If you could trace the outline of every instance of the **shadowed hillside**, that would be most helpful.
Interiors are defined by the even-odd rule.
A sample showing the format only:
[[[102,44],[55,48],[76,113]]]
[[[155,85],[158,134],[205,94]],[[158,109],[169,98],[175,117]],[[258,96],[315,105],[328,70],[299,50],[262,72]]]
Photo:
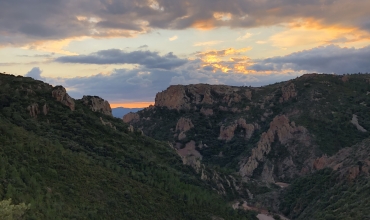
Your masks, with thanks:
[[[233,211],[224,200],[201,181],[190,167],[184,166],[174,150],[168,147],[168,143],[157,141],[143,135],[138,131],[130,131],[122,121],[111,116],[109,103],[98,97],[87,96],[80,100],[75,100],[70,97],[62,86],[54,87],[39,81],[24,77],[0,74],[0,196],[2,200],[11,198],[14,204],[24,203],[30,204],[30,208],[25,214],[24,219],[210,219],[218,217],[226,219],[255,219],[256,214],[251,212]]]

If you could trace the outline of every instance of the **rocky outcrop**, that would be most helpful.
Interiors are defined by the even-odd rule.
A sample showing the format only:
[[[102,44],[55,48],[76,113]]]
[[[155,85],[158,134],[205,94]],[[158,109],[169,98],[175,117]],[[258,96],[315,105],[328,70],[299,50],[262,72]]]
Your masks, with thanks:
[[[297,96],[297,91],[296,93],[295,85],[292,83],[288,84],[290,85],[283,86],[281,90],[282,92],[282,96],[279,101],[280,103],[285,102]]]
[[[27,107],[27,111],[28,110],[31,117],[37,117],[37,116],[40,112],[39,107],[37,103],[34,103],[30,105]]]
[[[131,112],[123,116],[123,122],[128,123],[134,123],[140,120],[140,118],[139,114]]]
[[[190,129],[194,127],[194,126],[191,120],[187,118],[183,118],[183,117],[179,119],[176,126],[175,131],[179,131],[181,133],[178,135],[178,139],[181,140],[186,138],[186,134],[185,133],[190,130]]]
[[[30,116],[36,118],[41,112],[39,108],[39,105],[36,103],[34,103],[30,105],[27,108],[27,109],[29,112]],[[47,115],[49,110],[49,106],[48,108],[47,104],[44,104],[42,108],[42,113],[45,115]]]
[[[252,94],[251,90],[246,88],[220,85],[196,84],[194,85],[189,85],[185,86],[181,85],[175,85],[171,86],[166,90],[157,94],[155,100],[155,106],[160,107],[166,107],[169,109],[174,109],[178,110],[182,109],[187,110],[191,109],[192,105],[206,104],[211,105],[219,103],[225,103],[229,106],[233,103],[239,102],[243,99],[252,99]]]
[[[184,164],[192,166],[198,173],[201,166],[201,164],[200,162],[202,158],[202,156],[196,149],[196,143],[193,141],[191,141],[187,143],[184,148],[180,149],[177,150],[178,155],[180,156]]]
[[[52,91],[52,97],[56,99],[57,101],[63,103],[61,104],[68,106],[73,112],[75,109],[75,104],[74,99],[70,97],[67,93],[65,88],[61,86],[56,86]]]
[[[47,104],[44,104],[43,108],[42,108],[43,110],[43,114],[46,115],[48,114],[49,110],[49,108]]]
[[[220,129],[220,134],[218,138],[219,140],[223,140],[227,141],[231,140],[234,136],[234,133],[237,127],[237,124],[231,124],[233,125],[225,126],[221,126]]]
[[[214,114],[213,109],[206,108],[202,107],[200,111],[200,113],[201,113],[206,116],[212,116]]]
[[[290,123],[288,118],[284,115],[279,115],[281,116],[276,116],[270,124],[270,127],[267,132],[264,132],[261,136],[256,148],[252,149],[252,153],[250,157],[245,162],[241,164],[239,171],[242,177],[252,177],[255,169],[262,163],[266,162],[266,155],[268,155],[272,149],[272,145],[275,141],[282,145],[287,145],[289,141],[294,140],[300,143],[300,147],[309,146],[310,142],[310,138],[307,131],[304,127],[300,126],[296,126],[294,122]],[[286,166],[281,168],[286,170],[290,167],[294,166],[292,160],[288,157],[285,163],[280,163]],[[290,149],[286,149],[293,155],[297,153],[294,148]],[[280,158],[284,162],[284,158]],[[264,179],[267,180],[272,179],[270,178]]]
[[[100,112],[106,115],[111,116],[112,116],[112,110],[110,106],[109,102],[97,96],[83,96],[82,100],[81,100],[84,105],[89,106],[92,111],[96,112]]]
[[[218,138],[220,140],[230,141],[234,136],[235,134],[235,130],[238,128],[236,127],[240,127],[245,130],[245,137],[247,140],[251,138],[255,130],[258,129],[258,125],[251,124],[247,124],[245,120],[241,118],[237,120],[232,124],[228,126],[221,126],[220,129],[220,134]]]
[[[100,117],[100,120],[103,125],[111,127],[112,129],[116,130],[116,127],[114,125],[113,126],[111,122],[107,122],[102,119],[102,117]]]
[[[352,124],[356,126],[357,130],[361,131],[362,132],[366,132],[368,131],[359,124],[357,115],[353,114],[353,116],[351,122]]]
[[[341,178],[351,180],[355,179],[361,174],[368,176],[370,175],[370,161],[369,157],[370,153],[370,140],[369,138],[354,146],[342,149],[334,155],[330,157],[328,157],[325,155],[321,157],[316,159],[312,167],[316,170],[320,170],[326,168],[330,168],[337,171],[341,174]]]

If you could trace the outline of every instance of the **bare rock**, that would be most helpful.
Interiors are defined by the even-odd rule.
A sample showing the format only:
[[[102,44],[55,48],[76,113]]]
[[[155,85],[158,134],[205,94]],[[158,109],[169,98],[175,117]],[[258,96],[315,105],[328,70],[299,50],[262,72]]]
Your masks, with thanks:
[[[189,109],[190,107],[189,103],[190,99],[187,95],[186,95],[184,86],[176,85],[178,86],[171,86],[166,90],[157,94],[155,100],[155,106],[163,107],[167,107],[169,109],[178,109],[176,110],[183,109]]]
[[[193,124],[191,120],[192,119],[187,118],[183,118],[183,117],[179,119],[177,123],[176,128],[175,130],[178,131],[182,132],[186,132],[195,126]]]
[[[83,96],[82,101],[83,104],[90,107],[91,110],[95,112],[100,112],[106,115],[111,116],[112,116],[112,110],[110,106],[109,102],[97,96]]]
[[[206,116],[212,116],[214,114],[213,109],[210,109],[202,107],[200,111],[200,113],[201,113]]]
[[[200,161],[202,160],[202,156],[196,149],[196,143],[193,141],[191,141],[187,143],[183,149],[181,149],[177,150],[178,155],[182,158],[183,164],[189,165],[193,167],[198,173],[201,166],[201,165]]]
[[[181,140],[182,140],[186,138],[186,136],[185,132],[180,132],[179,136],[178,134],[178,139]],[[176,133],[175,136],[177,135]]]
[[[185,86],[181,85],[173,85],[164,91],[157,94],[155,100],[155,106],[162,107],[167,107],[168,109],[185,110],[189,110],[193,108],[193,105],[206,104],[227,103],[228,107],[233,103],[239,103],[243,98],[252,99],[252,92],[244,88],[230,86],[220,85],[196,84],[194,85],[189,85]],[[243,91],[239,93],[239,91]]]
[[[112,129],[116,130],[116,127],[114,125],[113,126],[111,122],[107,122],[102,119],[102,117],[100,117],[100,120],[103,125],[111,127]]]
[[[353,116],[351,122],[352,124],[356,126],[357,130],[361,131],[362,132],[366,132],[368,131],[359,124],[357,115],[353,114]]]
[[[123,116],[123,122],[128,123],[134,123],[139,121],[140,119],[140,118],[139,114],[131,112]]]
[[[240,172],[241,176],[246,177],[250,177],[253,175],[253,171],[257,168],[260,162],[266,162],[266,155],[270,153],[272,144],[275,140],[275,138],[283,145],[288,143],[288,141],[293,139],[296,135],[301,135],[295,138],[296,139],[302,142],[308,141],[307,134],[306,136],[307,130],[303,127],[299,126],[295,126],[294,122],[290,123],[288,118],[284,115],[279,115],[281,116],[276,116],[270,124],[270,127],[267,132],[264,132],[261,136],[256,148],[252,149],[252,154],[245,163],[241,164],[239,172]]]
[[[247,140],[251,138],[256,128],[255,125],[246,123],[245,119],[240,118],[240,119],[237,120],[232,124],[228,126],[226,126],[222,125],[220,128],[220,134],[218,138],[220,140],[230,141],[233,137],[234,137],[236,128],[239,127],[243,128],[245,131],[245,137]]]
[[[325,155],[315,160],[313,164],[313,168],[316,170],[320,170],[326,167],[328,162],[328,157]]]
[[[48,114],[49,110],[49,108],[47,104],[44,104],[43,109],[43,114],[46,115]]]
[[[237,124],[231,124],[233,125],[225,126],[221,126],[220,129],[220,134],[218,138],[219,140],[223,140],[227,141],[231,140],[234,136],[234,133],[237,127]]]
[[[56,99],[57,101],[62,103],[63,104],[67,106],[73,111],[75,110],[75,104],[74,99],[69,96],[64,87],[60,86],[56,86],[52,91],[52,97]]]
[[[295,85],[292,83],[288,84],[290,85],[284,86],[283,86],[281,90],[282,90],[282,96],[279,101],[280,103],[285,102],[297,96],[297,93],[295,89]]]
[[[341,78],[342,82],[348,82],[349,80],[349,76],[347,75],[345,75]]]
[[[31,117],[36,118],[37,116],[40,112],[39,107],[37,103],[34,103],[30,105],[27,107],[27,111],[28,110]]]

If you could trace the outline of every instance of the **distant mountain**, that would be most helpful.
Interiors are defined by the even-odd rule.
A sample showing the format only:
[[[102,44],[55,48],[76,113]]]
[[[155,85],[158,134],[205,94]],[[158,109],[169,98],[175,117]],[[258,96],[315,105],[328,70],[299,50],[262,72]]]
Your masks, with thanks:
[[[144,108],[129,108],[119,107],[117,108],[113,108],[112,111],[113,116],[117,118],[121,118],[125,115],[130,112],[133,112],[134,113],[143,109]]]

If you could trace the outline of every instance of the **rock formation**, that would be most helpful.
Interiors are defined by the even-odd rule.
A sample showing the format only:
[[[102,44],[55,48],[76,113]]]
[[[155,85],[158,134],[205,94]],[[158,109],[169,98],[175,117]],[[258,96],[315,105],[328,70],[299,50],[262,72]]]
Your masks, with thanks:
[[[359,124],[357,115],[353,114],[353,116],[351,122],[352,124],[356,126],[357,130],[361,131],[362,132],[366,132],[368,131]]]
[[[202,159],[202,155],[196,150],[196,143],[193,141],[191,141],[187,143],[183,149],[181,149],[177,150],[178,155],[181,157],[184,164],[192,166],[197,172],[198,172],[201,165],[200,160]]]
[[[140,120],[140,118],[139,114],[131,112],[123,116],[123,122],[128,123],[136,122]]]
[[[245,131],[245,137],[247,140],[250,139],[254,132],[258,127],[258,125],[248,124],[246,123],[245,119],[240,118],[240,119],[237,120],[232,124],[228,126],[226,126],[222,125],[220,128],[220,134],[218,138],[219,140],[223,140],[227,141],[231,140],[234,136],[235,130],[239,127],[243,128]]]
[[[279,103],[285,102],[297,96],[297,91],[296,93],[295,85],[292,83],[288,84],[290,85],[283,86],[281,90],[282,92],[282,96],[279,101],[281,102]]]
[[[96,112],[100,112],[106,115],[111,116],[112,116],[112,110],[110,106],[109,102],[97,96],[83,96],[82,100],[81,100],[84,105],[89,106],[92,111]]]
[[[206,116],[212,116],[214,114],[213,109],[206,108],[202,107],[200,111],[200,113],[201,113]]]
[[[182,109],[187,110],[191,109],[192,105],[206,104],[211,105],[217,103],[225,103],[229,106],[233,103],[240,102],[243,98],[251,100],[252,96],[252,92],[248,88],[220,85],[197,84],[193,85],[189,85],[185,86],[181,85],[175,85],[171,86],[166,90],[157,94],[155,100],[155,106],[160,107],[166,107],[169,109],[174,109],[178,110]]]
[[[75,104],[74,99],[70,97],[67,93],[65,88],[61,86],[56,86],[52,91],[52,97],[56,99],[57,101],[62,103],[63,104],[67,106],[73,111],[75,110]]]
[[[43,109],[43,114],[46,115],[48,114],[49,110],[49,108],[47,104],[44,104]]]
[[[276,116],[270,124],[268,131],[263,133],[258,143],[257,142],[257,147],[252,149],[252,153],[246,162],[241,164],[240,169],[240,173],[242,177],[252,177],[254,170],[262,163],[266,161],[266,155],[268,155],[272,149],[272,143],[278,141],[282,145],[286,145],[290,140],[294,139],[302,143],[301,147],[309,145],[309,137],[305,128],[300,126],[296,126],[294,122],[290,123],[288,118],[284,115],[279,115],[281,116]],[[291,159],[287,158],[287,162],[284,163],[289,166],[292,165]],[[294,154],[294,152],[291,153]]]
[[[191,120],[187,118],[183,118],[183,117],[178,120],[175,131],[179,131],[180,133],[178,137],[179,140],[185,139],[186,138],[186,134],[185,133],[189,130],[194,127],[194,126]]]
[[[28,110],[31,117],[37,117],[37,116],[40,112],[39,107],[37,103],[34,103],[30,105],[27,107],[27,111]]]
[[[103,125],[111,127],[112,129],[116,130],[116,127],[114,125],[113,126],[111,122],[107,122],[102,119],[102,117],[100,117],[100,120]]]

